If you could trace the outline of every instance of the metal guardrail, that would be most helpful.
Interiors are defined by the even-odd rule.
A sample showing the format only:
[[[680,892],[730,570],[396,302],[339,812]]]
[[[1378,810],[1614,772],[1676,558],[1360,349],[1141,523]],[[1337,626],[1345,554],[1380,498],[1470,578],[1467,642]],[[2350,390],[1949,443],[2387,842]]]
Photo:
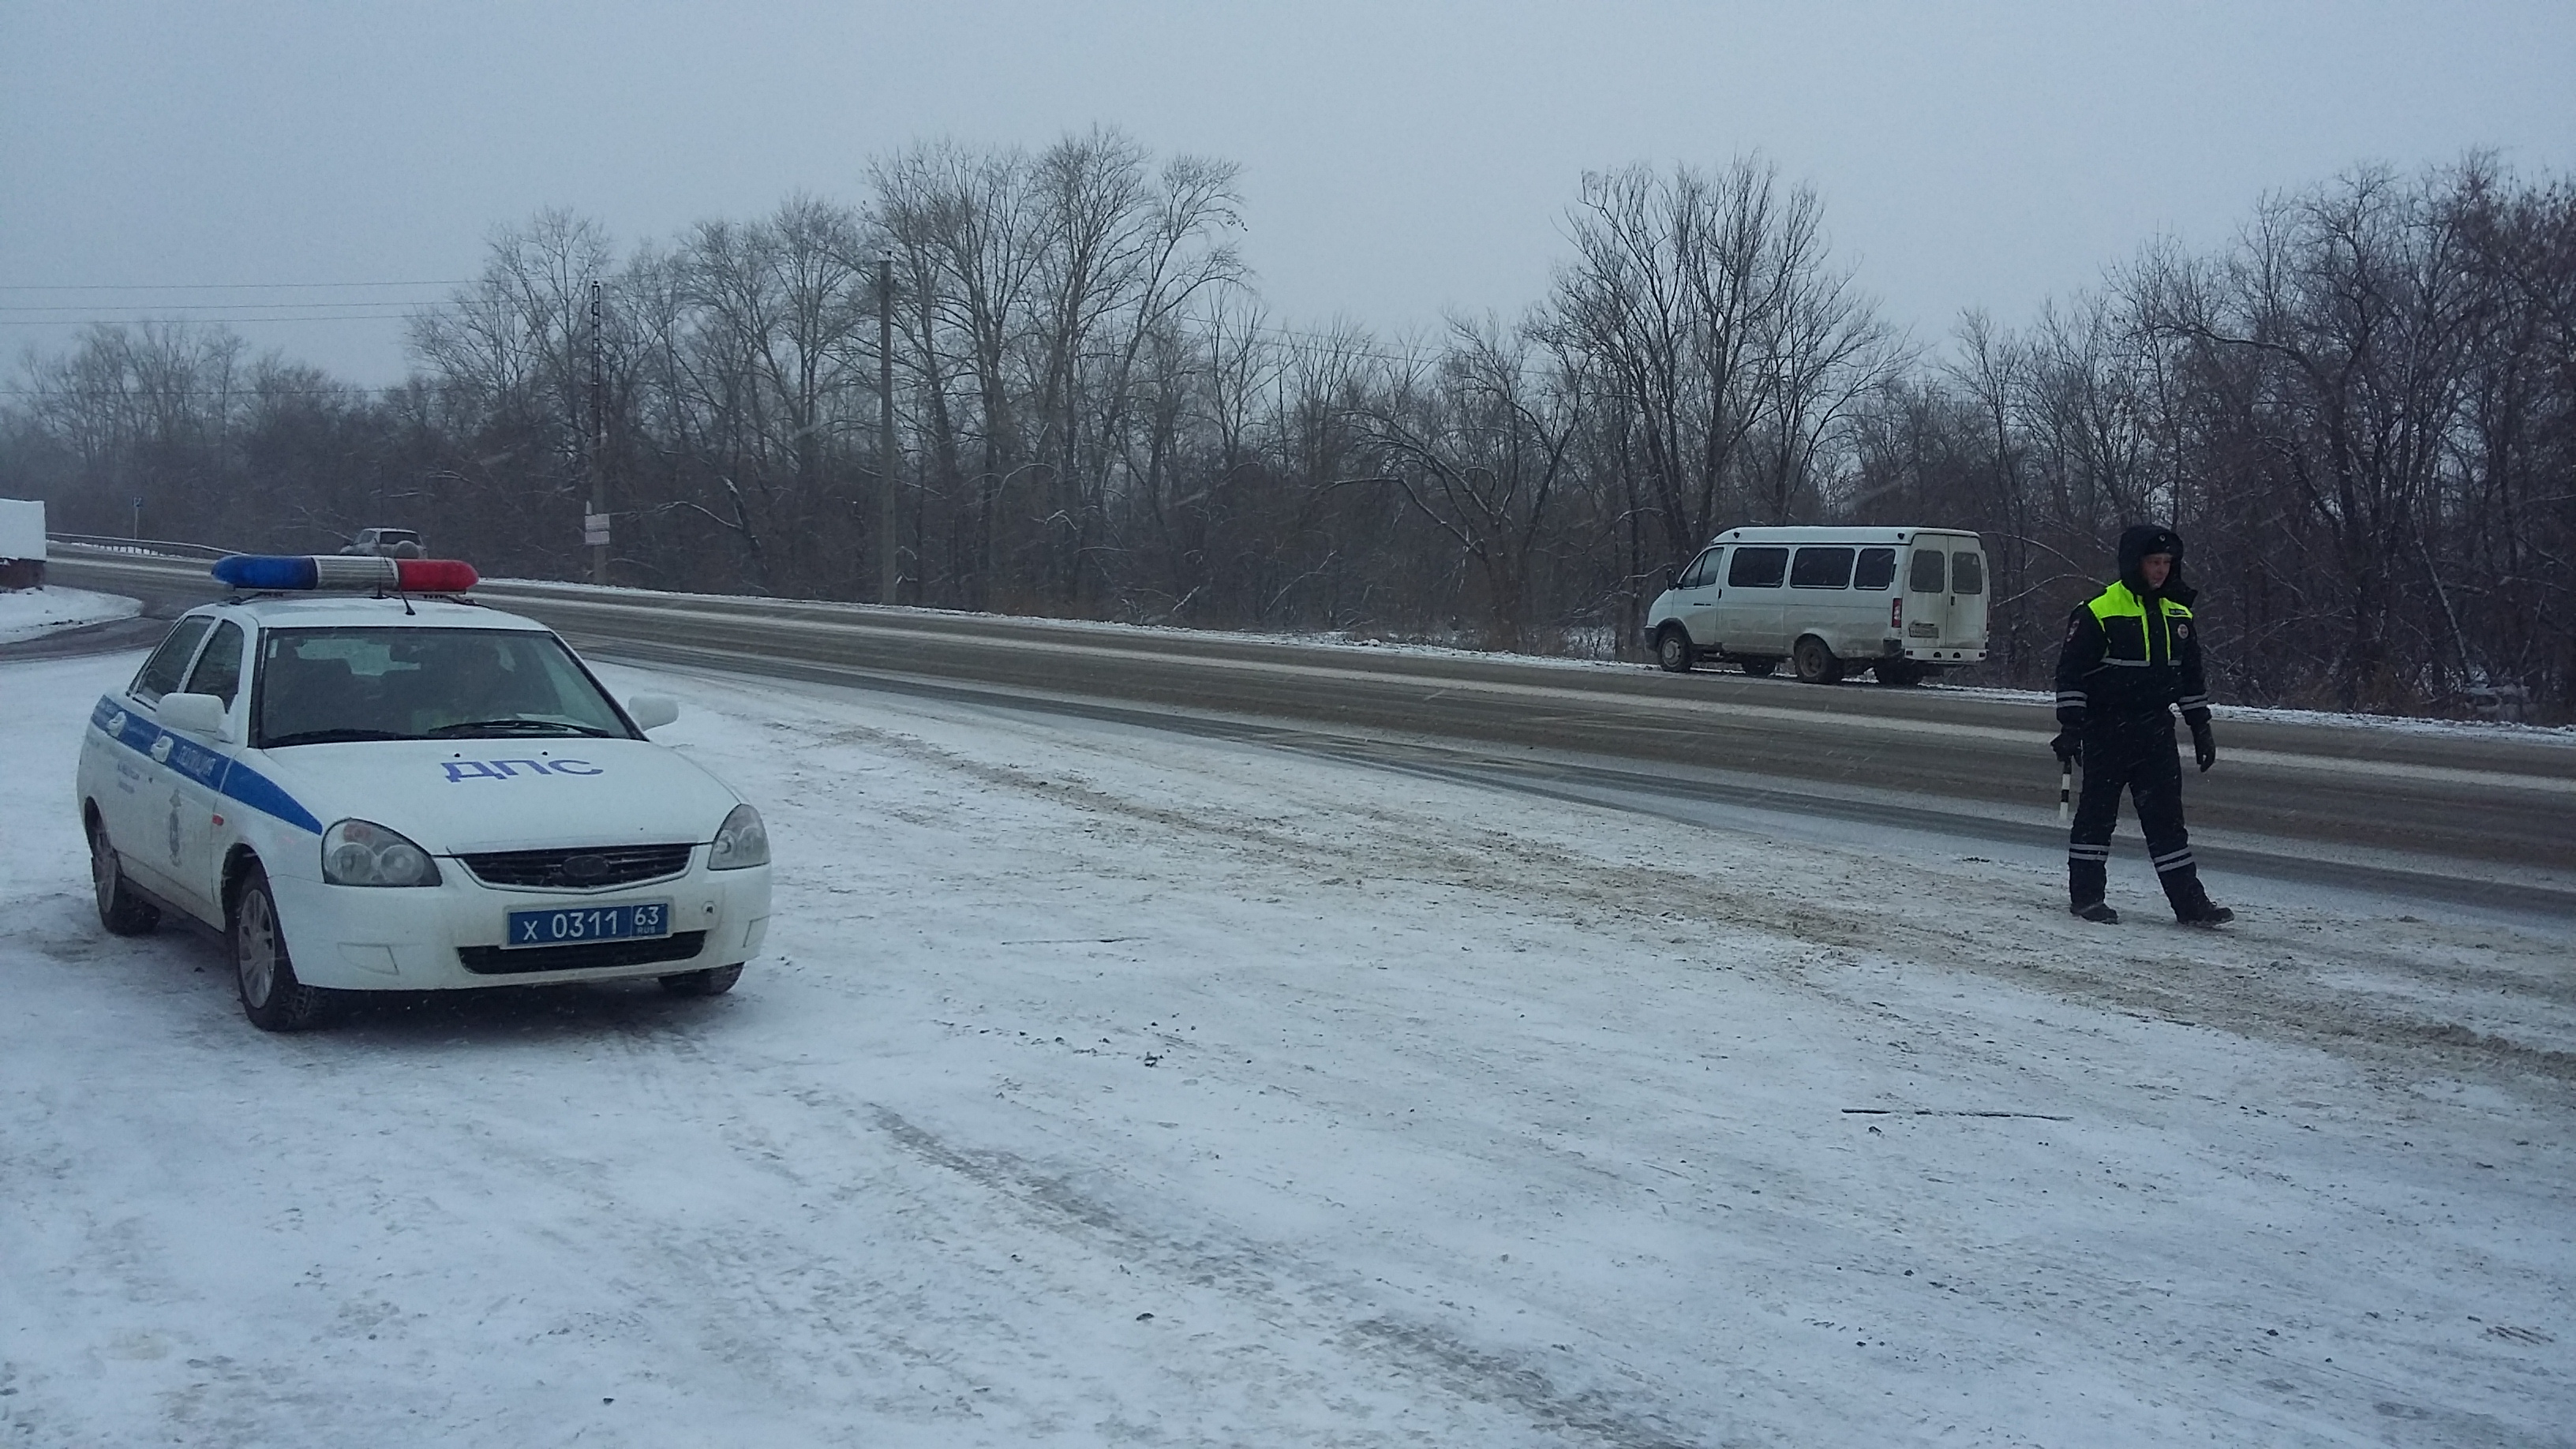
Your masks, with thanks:
[[[46,536],[49,544],[59,543],[76,547],[147,556],[217,559],[234,555],[239,551],[189,542],[64,533],[48,531]]]

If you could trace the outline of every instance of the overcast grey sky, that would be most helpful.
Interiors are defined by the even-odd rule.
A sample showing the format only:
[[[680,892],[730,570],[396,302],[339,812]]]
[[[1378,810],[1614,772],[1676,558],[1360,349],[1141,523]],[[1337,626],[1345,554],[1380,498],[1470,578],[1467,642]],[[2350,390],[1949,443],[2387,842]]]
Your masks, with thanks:
[[[1277,320],[1302,326],[1341,316],[1389,331],[1434,325],[1445,309],[1517,311],[1543,294],[1582,172],[1637,161],[1712,164],[1757,149],[1823,193],[1835,244],[1894,319],[1934,342],[1972,305],[2015,323],[2165,232],[2202,247],[2223,241],[2265,190],[2310,184],[2365,160],[2415,168],[2490,147],[2524,174],[2576,172],[2576,3],[1888,4],[1584,3],[844,3],[618,4],[100,3],[0,0],[0,323],[0,359],[69,335],[30,321],[169,314],[181,304],[221,304],[251,340],[373,385],[405,372],[398,305],[434,299],[439,286],[249,290],[250,284],[415,283],[471,276],[489,230],[555,204],[595,217],[628,244],[709,217],[759,215],[797,189],[858,200],[868,158],[924,136],[1041,146],[1066,130],[1112,123],[1159,151],[1192,150],[1241,162],[1250,226],[1243,245]]]

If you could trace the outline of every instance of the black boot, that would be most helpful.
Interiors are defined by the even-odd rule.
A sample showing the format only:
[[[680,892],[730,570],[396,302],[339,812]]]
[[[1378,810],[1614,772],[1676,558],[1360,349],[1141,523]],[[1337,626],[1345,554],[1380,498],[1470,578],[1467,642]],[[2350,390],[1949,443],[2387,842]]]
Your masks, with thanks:
[[[2088,903],[2070,904],[2070,913],[2089,922],[2105,924],[2116,924],[2119,920],[2118,912],[2103,900],[2097,899]]]
[[[2212,903],[2198,879],[2195,867],[2187,867],[2165,876],[2163,880],[2178,923],[2203,927],[2214,927],[2234,920],[2233,910]]]

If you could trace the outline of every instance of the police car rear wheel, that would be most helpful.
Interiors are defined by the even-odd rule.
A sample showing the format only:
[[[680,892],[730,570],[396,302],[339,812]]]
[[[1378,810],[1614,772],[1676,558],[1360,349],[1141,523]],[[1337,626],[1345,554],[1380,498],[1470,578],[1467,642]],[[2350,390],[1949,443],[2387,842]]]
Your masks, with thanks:
[[[743,968],[741,963],[727,966],[661,976],[658,980],[663,990],[672,995],[686,997],[705,997],[718,995],[728,991],[737,983]]]
[[[1695,665],[1697,650],[1685,631],[1677,625],[1668,625],[1656,636],[1657,662],[1667,672],[1689,672]]]
[[[302,1030],[321,1023],[331,1001],[328,993],[298,981],[265,876],[254,868],[236,894],[229,933],[233,950],[239,994],[248,1020],[264,1031],[287,1032]]]
[[[92,826],[88,831],[94,892],[98,912],[103,928],[115,935],[138,935],[152,932],[159,924],[160,910],[139,898],[122,873],[121,859],[100,827]]]

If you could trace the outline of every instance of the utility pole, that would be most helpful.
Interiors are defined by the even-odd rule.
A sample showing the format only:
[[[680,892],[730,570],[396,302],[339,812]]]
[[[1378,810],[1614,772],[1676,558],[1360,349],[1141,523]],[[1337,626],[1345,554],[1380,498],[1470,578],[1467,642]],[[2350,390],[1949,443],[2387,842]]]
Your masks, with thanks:
[[[608,583],[610,539],[607,494],[607,403],[604,358],[604,286],[599,280],[592,280],[589,313],[590,429],[589,466],[590,498],[584,524],[584,540],[589,548],[589,581],[595,585]]]
[[[898,517],[897,473],[892,388],[892,265],[890,257],[880,257],[877,266],[877,287],[880,318],[880,398],[879,443],[880,502],[878,536],[880,585],[878,601],[889,606],[898,602],[900,571],[897,547]]]

